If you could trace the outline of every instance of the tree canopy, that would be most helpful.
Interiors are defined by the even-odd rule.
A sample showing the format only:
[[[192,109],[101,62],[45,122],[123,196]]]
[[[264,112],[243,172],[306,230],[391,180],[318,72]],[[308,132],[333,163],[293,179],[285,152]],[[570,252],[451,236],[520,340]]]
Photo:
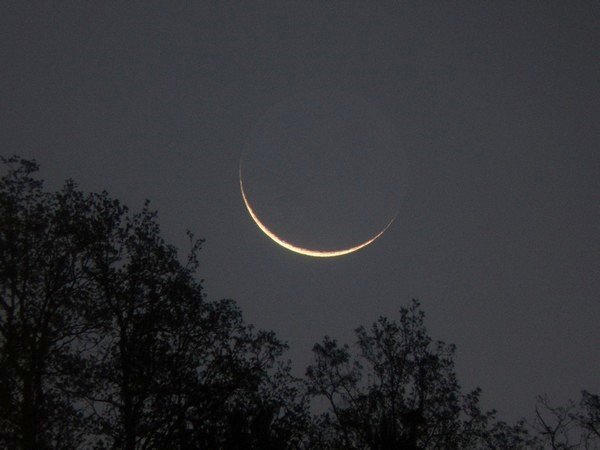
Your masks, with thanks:
[[[349,347],[328,336],[313,347],[313,360],[302,379],[292,376],[290,362],[284,359],[287,346],[271,331],[258,330],[246,323],[234,300],[209,300],[197,275],[202,241],[189,232],[190,251],[183,257],[162,238],[156,212],[146,203],[140,212],[133,212],[106,192],[85,194],[70,180],[57,192],[48,192],[36,175],[38,164],[15,156],[2,159],[3,171],[0,180],[0,447],[26,449],[278,449],[295,448],[333,449],[536,448],[592,448],[600,442],[600,403],[598,396],[584,390],[580,403],[552,407],[545,397],[539,397],[534,423],[507,424],[480,406],[480,391],[462,392],[454,369],[454,347],[431,339],[424,325],[424,313],[417,300],[401,310],[397,319],[382,317],[370,326],[356,328],[356,344]]]
[[[331,408],[321,416],[319,423],[321,432],[319,444],[321,448],[417,449],[426,448],[518,448],[532,443],[522,422],[514,426],[496,420],[494,411],[482,413],[479,404],[479,390],[462,394],[453,367],[454,346],[432,341],[424,327],[424,315],[417,300],[410,307],[401,309],[398,322],[382,317],[369,328],[359,327],[357,331],[356,355],[352,358],[349,346],[340,346],[336,340],[327,337],[314,347],[315,362],[306,370],[311,393],[325,397]]]
[[[37,164],[14,157],[2,160],[8,170],[0,181],[0,327],[1,389],[0,445],[11,448],[222,448],[285,448],[299,442],[307,415],[307,404],[297,380],[291,378],[289,364],[281,358],[286,346],[272,332],[258,331],[244,323],[241,313],[232,300],[208,301],[195,274],[201,242],[190,235],[191,249],[183,264],[174,248],[163,241],[155,214],[147,205],[136,215],[106,193],[84,194],[70,181],[56,194],[43,191],[41,182],[33,177]]]

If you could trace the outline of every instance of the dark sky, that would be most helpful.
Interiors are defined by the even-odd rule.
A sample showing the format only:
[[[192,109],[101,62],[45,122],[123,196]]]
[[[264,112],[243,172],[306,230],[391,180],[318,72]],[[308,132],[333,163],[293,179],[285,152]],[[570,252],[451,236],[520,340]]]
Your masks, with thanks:
[[[311,346],[326,333],[350,342],[353,329],[382,315],[394,316],[412,298],[421,298],[432,337],[457,344],[457,371],[465,388],[483,387],[485,406],[497,408],[508,420],[532,413],[535,396],[544,392],[557,401],[578,397],[580,388],[600,392],[600,158],[599,154],[600,2],[397,2],[137,2],[6,2],[0,8],[0,153],[36,158],[50,188],[71,176],[86,190],[105,190],[137,209],[147,197],[159,211],[165,237],[185,251],[187,227],[206,240],[201,271],[210,298],[233,297],[256,326],[272,329],[292,346],[289,354],[300,374],[309,360]],[[317,259],[294,254],[276,245],[257,228],[245,210],[239,191],[238,166],[243,152],[249,193],[262,217],[290,241],[329,248],[369,238],[397,212],[397,220],[379,240],[359,252],[337,259]]]

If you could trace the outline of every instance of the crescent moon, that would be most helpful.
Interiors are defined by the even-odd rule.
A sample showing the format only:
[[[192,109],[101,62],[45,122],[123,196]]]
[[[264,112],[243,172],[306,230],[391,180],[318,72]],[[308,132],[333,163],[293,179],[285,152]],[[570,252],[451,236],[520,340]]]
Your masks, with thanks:
[[[297,246],[279,237],[264,225],[252,208],[246,196],[243,185],[242,176],[242,168],[240,162],[239,175],[239,179],[241,194],[246,207],[251,217],[257,225],[268,237],[281,246],[293,252],[307,256],[324,258],[342,256],[355,252],[369,245],[379,238],[390,226],[395,220],[397,215],[392,218],[383,229],[368,240],[362,243],[352,247],[338,250],[325,251],[309,249]]]

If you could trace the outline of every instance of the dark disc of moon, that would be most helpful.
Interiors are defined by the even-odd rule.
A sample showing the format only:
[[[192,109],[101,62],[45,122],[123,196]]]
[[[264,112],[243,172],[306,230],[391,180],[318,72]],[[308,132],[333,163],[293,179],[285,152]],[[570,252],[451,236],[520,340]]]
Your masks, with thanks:
[[[385,228],[398,211],[401,192],[402,173],[405,167],[401,145],[393,126],[372,104],[355,95],[339,92],[313,92],[295,96],[271,108],[258,122],[246,143],[243,155],[243,193],[246,204],[272,233],[300,248],[329,250],[352,248],[366,241]]]

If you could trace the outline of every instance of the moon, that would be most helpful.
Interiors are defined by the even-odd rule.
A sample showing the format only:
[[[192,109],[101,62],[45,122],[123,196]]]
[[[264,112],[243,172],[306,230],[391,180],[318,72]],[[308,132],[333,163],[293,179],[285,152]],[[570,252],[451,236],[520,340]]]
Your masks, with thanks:
[[[355,252],[369,245],[379,238],[391,225],[398,215],[396,215],[390,220],[384,228],[368,240],[353,247],[326,251],[313,249],[309,249],[297,246],[281,238],[271,231],[267,227],[259,218],[252,208],[245,194],[242,178],[242,166],[240,161],[239,174],[239,179],[241,194],[246,207],[251,217],[259,228],[262,231],[272,240],[281,246],[293,252],[307,256],[324,258],[342,256]]]

